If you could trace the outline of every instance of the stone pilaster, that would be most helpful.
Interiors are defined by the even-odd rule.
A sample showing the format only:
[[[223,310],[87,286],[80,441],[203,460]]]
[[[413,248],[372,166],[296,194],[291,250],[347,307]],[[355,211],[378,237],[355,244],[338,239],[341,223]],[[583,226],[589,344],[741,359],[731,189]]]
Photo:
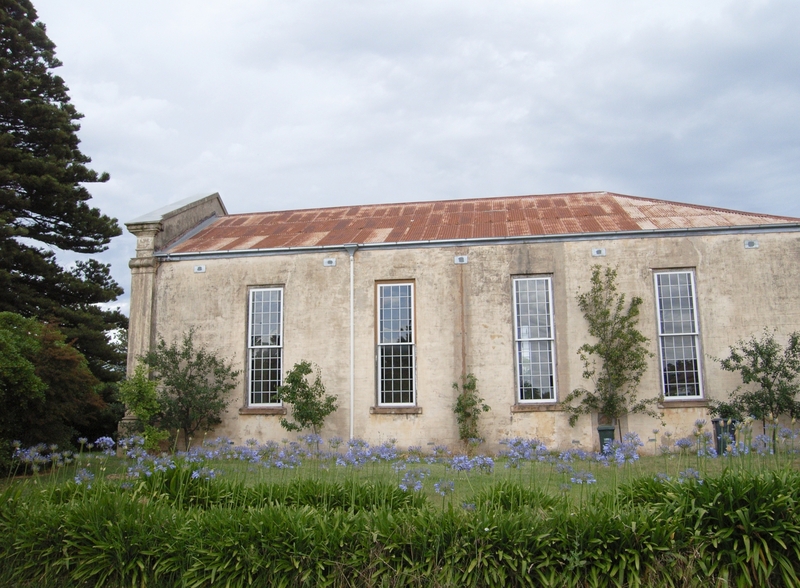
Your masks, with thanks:
[[[131,272],[130,309],[128,338],[127,375],[133,375],[139,357],[151,350],[155,313],[154,296],[158,261],[154,256],[155,235],[160,231],[160,223],[128,224],[128,230],[137,237],[136,256],[129,261]],[[128,435],[136,419],[126,408],[126,413],[119,425],[120,435]]]
[[[154,336],[155,312],[155,296],[156,274],[159,262],[154,256],[154,248],[155,238],[161,228],[159,223],[128,224],[128,230],[137,237],[136,257],[130,260],[129,265],[131,272],[131,292],[127,367],[129,375],[133,372],[140,356],[150,351]]]

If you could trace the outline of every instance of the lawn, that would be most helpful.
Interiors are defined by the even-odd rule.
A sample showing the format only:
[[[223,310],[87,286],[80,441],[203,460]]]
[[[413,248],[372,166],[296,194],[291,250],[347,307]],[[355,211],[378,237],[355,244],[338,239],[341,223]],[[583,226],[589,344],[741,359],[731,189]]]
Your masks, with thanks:
[[[718,456],[706,421],[698,421],[694,435],[676,440],[655,430],[645,442],[632,433],[599,454],[576,447],[565,451],[551,451],[537,439],[506,439],[498,455],[483,455],[480,445],[452,448],[442,446],[398,448],[392,440],[375,446],[358,439],[347,442],[337,438],[325,440],[315,435],[300,436],[296,440],[261,444],[253,439],[238,447],[224,437],[206,441],[186,452],[149,453],[144,450],[142,437],[123,438],[118,452],[110,438],[101,438],[95,444],[81,443],[79,451],[60,451],[55,447],[17,448],[13,470],[27,483],[38,485],[63,484],[88,485],[104,480],[130,487],[137,481],[174,469],[188,470],[195,478],[222,480],[247,486],[285,484],[309,479],[331,483],[358,482],[379,482],[424,495],[435,505],[443,496],[459,505],[475,493],[500,482],[510,482],[573,502],[595,494],[609,492],[638,478],[647,477],[663,480],[700,480],[729,470],[755,472],[797,467],[797,452],[794,447],[800,432],[774,426],[766,434],[752,435],[752,429],[740,427],[738,443],[728,444]]]

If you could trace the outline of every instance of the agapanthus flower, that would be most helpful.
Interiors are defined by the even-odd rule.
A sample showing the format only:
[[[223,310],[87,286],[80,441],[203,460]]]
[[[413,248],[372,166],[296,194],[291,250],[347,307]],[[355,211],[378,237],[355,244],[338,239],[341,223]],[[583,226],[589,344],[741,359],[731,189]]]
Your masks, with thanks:
[[[434,489],[436,493],[444,497],[446,494],[454,492],[454,481],[449,481],[441,480],[434,484]]]
[[[84,468],[84,469],[79,470],[74,478],[74,480],[77,485],[81,485],[85,484],[87,488],[91,488],[91,484],[95,477],[93,473],[88,470]]]

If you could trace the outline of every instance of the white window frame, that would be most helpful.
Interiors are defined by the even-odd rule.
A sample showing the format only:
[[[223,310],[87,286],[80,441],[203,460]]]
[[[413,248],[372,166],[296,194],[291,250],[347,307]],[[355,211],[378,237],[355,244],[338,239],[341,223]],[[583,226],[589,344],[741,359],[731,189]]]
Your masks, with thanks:
[[[521,276],[513,279],[513,284],[514,346],[516,373],[516,402],[520,404],[555,403],[557,399],[555,332],[552,286],[552,276]],[[546,284],[546,300],[547,312],[542,316],[546,319],[544,337],[539,333],[525,332],[526,326],[521,324],[522,317],[520,312],[519,287],[523,282],[533,283],[537,282]],[[530,387],[531,393],[526,393],[523,387],[524,371],[534,365],[549,365],[549,372],[550,383],[547,394],[542,394],[540,389],[539,398],[532,392],[538,388]],[[541,347],[538,353],[542,353],[542,346],[547,356],[547,361],[535,363],[530,360],[535,352],[532,348],[535,342]],[[526,345],[529,349],[525,354]]]
[[[248,298],[248,371],[248,406],[259,407],[278,407],[283,405],[277,398],[277,389],[282,383],[283,359],[283,323],[284,298],[282,287],[269,287],[265,288],[254,288],[249,291]],[[270,293],[270,296],[277,296],[278,300],[277,340],[265,343],[263,339],[258,339],[259,334],[255,332],[255,328],[265,323],[255,321],[255,316],[263,316],[269,312],[256,313],[257,298],[265,293]],[[277,363],[277,367],[262,368],[256,368],[257,356],[268,352]],[[271,379],[257,376],[266,372]],[[261,300],[262,304],[271,302],[266,300]],[[270,359],[262,358],[262,362]]]
[[[700,347],[700,335],[694,270],[666,270],[654,272],[654,280],[656,300],[661,388],[665,402],[704,399],[702,371],[702,353]],[[690,306],[685,309],[691,311],[691,320],[665,321],[665,310],[669,312],[673,309],[664,309],[664,302],[660,282],[662,277],[688,275],[688,298]],[[692,349],[694,356],[692,360],[696,364],[693,370],[666,370],[670,364],[666,357],[669,351],[676,348],[676,344],[680,338],[691,345],[680,345],[684,349]],[[696,387],[696,394],[678,393],[680,382],[668,382],[670,373],[683,373],[685,389],[685,375],[692,373],[695,381],[691,384]],[[667,324],[673,325],[668,329],[664,329]],[[671,386],[676,392],[670,391]]]
[[[377,342],[376,365],[377,395],[378,405],[394,407],[405,406],[416,406],[417,402],[415,302],[414,282],[388,282],[377,284],[377,308],[376,325]],[[403,320],[399,314],[403,311],[408,312],[408,341],[384,341],[384,335],[393,332],[401,332],[391,329],[392,325],[387,325],[385,312],[391,310],[383,307],[384,300],[389,298],[391,294],[383,295],[386,290],[397,288],[408,288],[409,305],[398,310],[398,315],[395,320]],[[400,370],[400,378],[385,378],[388,369],[384,367],[384,358],[394,357],[410,361],[410,366],[388,367],[396,374],[395,370]],[[393,382],[400,382],[401,390],[396,390],[387,384]],[[402,375],[402,371],[411,370],[410,377]],[[402,389],[403,384],[410,384],[410,390]],[[410,398],[404,401],[401,397],[410,393]]]

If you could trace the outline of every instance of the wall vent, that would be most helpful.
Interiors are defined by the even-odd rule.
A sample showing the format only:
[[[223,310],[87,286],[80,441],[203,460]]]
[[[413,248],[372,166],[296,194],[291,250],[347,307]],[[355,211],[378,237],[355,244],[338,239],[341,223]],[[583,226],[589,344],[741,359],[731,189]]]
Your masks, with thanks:
[[[745,240],[744,243],[744,248],[747,249],[756,249],[760,246],[757,240]]]
[[[332,267],[336,266],[336,259],[334,258],[324,258],[323,261],[323,266],[326,267]]]
[[[468,256],[464,255],[454,256],[454,263],[457,264],[467,264],[468,262]]]
[[[204,265],[194,265],[193,268],[194,273],[205,273],[206,271],[206,266]]]
[[[592,248],[591,252],[593,257],[605,257],[606,255],[606,249],[604,248]]]

